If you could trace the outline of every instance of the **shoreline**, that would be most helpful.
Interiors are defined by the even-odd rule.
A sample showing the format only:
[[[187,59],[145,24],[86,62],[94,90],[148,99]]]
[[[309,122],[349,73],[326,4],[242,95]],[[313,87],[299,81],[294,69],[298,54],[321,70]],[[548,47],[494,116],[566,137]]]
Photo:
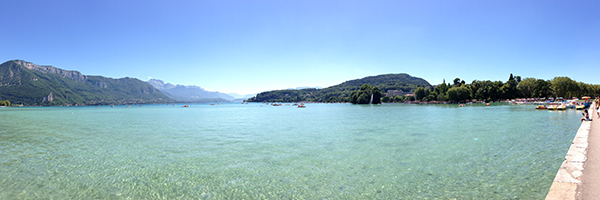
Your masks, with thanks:
[[[582,179],[585,171],[588,149],[588,138],[592,128],[592,121],[583,121],[581,124],[566,155],[564,160],[559,169],[545,199],[548,200],[552,200],[577,199],[576,196],[579,196],[578,191],[582,183]],[[587,110],[594,110],[595,106],[595,103]],[[592,111],[592,119],[595,114],[596,113]]]

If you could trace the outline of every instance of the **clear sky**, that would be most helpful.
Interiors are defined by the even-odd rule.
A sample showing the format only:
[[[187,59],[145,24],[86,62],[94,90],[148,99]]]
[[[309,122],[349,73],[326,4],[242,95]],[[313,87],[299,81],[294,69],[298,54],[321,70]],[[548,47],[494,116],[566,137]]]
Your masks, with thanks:
[[[521,76],[548,79],[558,76],[567,76],[577,81],[600,84],[600,1],[509,0],[489,1],[485,0],[463,1],[405,1],[401,0],[381,1],[276,0],[272,1],[216,1],[212,0],[134,1],[123,0],[111,1],[54,1],[2,0],[0,6],[0,62],[16,59],[78,71],[88,75],[99,75],[116,78],[131,77],[146,81],[151,77],[175,84],[196,85],[208,90],[244,94],[304,86],[331,86],[348,80],[386,73],[404,73],[423,78],[433,84],[439,84],[445,78],[448,82],[458,77],[469,82],[473,80],[507,80],[510,73]]]

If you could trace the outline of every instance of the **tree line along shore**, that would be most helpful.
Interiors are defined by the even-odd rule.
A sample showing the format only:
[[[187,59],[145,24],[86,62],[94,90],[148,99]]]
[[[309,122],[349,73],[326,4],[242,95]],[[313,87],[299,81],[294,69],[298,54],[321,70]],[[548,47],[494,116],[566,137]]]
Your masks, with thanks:
[[[577,82],[568,77],[556,77],[550,80],[546,80],[533,78],[527,78],[523,79],[519,76],[514,76],[510,74],[508,81],[504,83],[501,81],[483,81],[475,80],[468,84],[463,80],[457,78],[450,84],[443,83],[434,87],[426,88],[420,87],[415,90],[414,95],[416,101],[438,101],[459,102],[475,100],[484,101],[496,101],[509,99],[528,98],[557,98],[561,97],[568,98],[575,97],[579,98],[585,96],[600,96],[600,85],[589,84],[581,82]]]
[[[320,94],[318,95],[330,98],[317,98],[315,95],[299,93],[295,93],[295,91],[275,91],[269,93],[269,98],[255,99],[255,102],[269,102],[278,101],[285,102],[289,101],[296,102],[345,103],[365,104],[370,103],[376,104],[381,102],[386,103],[396,102],[397,103],[456,103],[472,101],[483,101],[487,102],[496,101],[501,101],[509,99],[530,98],[540,99],[549,98],[557,98],[562,97],[567,98],[589,96],[600,96],[600,85],[590,84],[576,81],[568,77],[556,77],[550,80],[539,79],[535,78],[527,78],[523,79],[519,76],[514,76],[511,74],[506,82],[485,80],[486,81],[475,80],[470,83],[467,83],[459,78],[455,78],[452,82],[429,86],[419,86],[415,89],[407,92],[403,95],[390,95],[384,92],[377,86],[373,86],[368,84],[364,84],[357,90],[352,91],[347,94],[342,93],[337,95],[333,94]]]
[[[531,98],[541,99],[554,97],[555,98],[563,97],[565,98],[589,96],[600,96],[600,85],[578,82],[568,77],[556,77],[550,80],[531,78],[523,78],[511,74],[506,82],[485,80],[487,81],[473,80],[470,84],[456,77],[452,82],[432,85],[415,82],[413,78],[410,83],[394,82],[372,86],[366,83],[356,90],[350,90],[351,86],[344,86],[345,83],[329,88],[319,89],[286,90],[263,92],[254,97],[247,100],[247,102],[301,102],[334,103],[375,104],[382,103],[456,103],[472,101],[500,101],[508,99]],[[394,89],[402,88],[408,90],[404,95],[390,95],[384,92],[379,88]],[[12,106],[9,100],[0,101],[0,106]],[[379,75],[371,78],[381,79],[389,77]],[[343,85],[342,89],[335,88]]]

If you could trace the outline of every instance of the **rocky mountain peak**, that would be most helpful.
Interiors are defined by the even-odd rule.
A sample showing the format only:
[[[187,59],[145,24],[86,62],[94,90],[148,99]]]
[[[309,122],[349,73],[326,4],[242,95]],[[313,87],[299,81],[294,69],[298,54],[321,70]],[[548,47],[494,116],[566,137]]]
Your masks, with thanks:
[[[43,73],[56,74],[57,74],[65,78],[70,78],[76,80],[82,81],[86,80],[87,77],[83,75],[79,72],[77,71],[73,71],[65,70],[57,68],[50,66],[42,66],[21,60],[15,60],[16,63],[28,69],[38,71]]]
[[[176,86],[169,83],[165,84],[164,81],[157,79],[149,79],[151,80],[147,81],[148,83],[157,89],[162,90],[175,88]]]

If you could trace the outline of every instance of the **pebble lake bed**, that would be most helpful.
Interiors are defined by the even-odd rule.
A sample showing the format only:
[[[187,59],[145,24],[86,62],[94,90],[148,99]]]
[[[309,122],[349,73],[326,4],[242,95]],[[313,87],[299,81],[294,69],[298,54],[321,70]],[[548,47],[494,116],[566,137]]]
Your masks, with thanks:
[[[256,103],[244,104],[192,104],[187,108],[169,105],[117,106],[0,108],[0,199],[79,198],[145,199],[152,198],[179,199],[441,199],[463,198],[478,199],[544,199],[580,124],[581,112],[576,110],[558,111],[535,110],[533,106],[522,106],[503,104],[459,106],[455,104],[426,105],[402,104],[362,105],[340,104],[308,104],[302,109],[292,106],[272,106]]]

